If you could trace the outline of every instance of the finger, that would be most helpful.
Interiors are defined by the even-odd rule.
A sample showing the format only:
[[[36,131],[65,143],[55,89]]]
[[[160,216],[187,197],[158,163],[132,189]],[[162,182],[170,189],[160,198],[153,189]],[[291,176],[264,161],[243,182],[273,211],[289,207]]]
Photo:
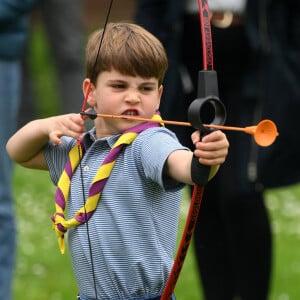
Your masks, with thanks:
[[[89,119],[91,118],[87,115],[80,115],[83,120],[86,121],[88,119]],[[89,108],[84,111],[85,112],[87,113],[92,111],[92,108]]]
[[[64,124],[64,131],[66,131],[70,133],[81,134],[85,131],[85,123],[80,114],[75,114],[70,116],[70,119],[66,120],[66,121]]]
[[[200,141],[200,132],[198,131],[194,131],[191,135],[192,143],[195,144]]]
[[[221,140],[221,139],[225,139],[225,135],[222,131],[218,130],[213,130],[212,132],[204,136],[203,135],[202,142],[211,142]]]
[[[218,149],[214,151],[199,150],[195,150],[194,152],[195,156],[200,157],[198,158],[211,159],[222,158],[222,159],[226,157],[228,152],[226,148],[222,148],[224,149]]]
[[[58,145],[62,143],[61,138],[60,140],[60,136],[58,132],[51,132],[49,135],[49,137],[50,141],[56,145]]]
[[[197,150],[205,152],[211,152],[211,153],[219,151],[223,149],[227,149],[228,148],[225,142],[223,141],[218,141],[216,142],[200,142],[196,143],[195,148],[195,150]]]

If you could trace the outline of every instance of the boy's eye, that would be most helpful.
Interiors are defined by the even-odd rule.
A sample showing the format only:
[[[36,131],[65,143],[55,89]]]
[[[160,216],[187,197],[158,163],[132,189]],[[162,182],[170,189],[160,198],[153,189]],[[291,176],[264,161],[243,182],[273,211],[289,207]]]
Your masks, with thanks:
[[[154,87],[152,86],[145,86],[141,87],[141,90],[144,92],[150,92],[154,90]]]
[[[117,84],[113,84],[112,85],[111,84],[112,88],[117,89],[124,89],[125,88],[125,84],[119,84],[121,83]]]

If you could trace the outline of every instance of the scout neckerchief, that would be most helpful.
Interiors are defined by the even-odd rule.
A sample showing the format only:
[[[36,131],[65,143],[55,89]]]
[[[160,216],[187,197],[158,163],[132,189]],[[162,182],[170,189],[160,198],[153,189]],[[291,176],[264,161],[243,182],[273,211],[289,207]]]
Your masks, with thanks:
[[[149,128],[159,126],[159,123],[150,122],[142,123],[135,126],[124,131],[113,146],[97,172],[89,189],[88,197],[84,205],[75,214],[73,218],[66,220],[64,213],[69,194],[72,176],[74,173],[82,158],[84,153],[84,149],[82,144],[76,144],[69,153],[69,158],[58,182],[55,197],[55,202],[56,212],[52,215],[51,219],[53,222],[53,228],[58,236],[58,241],[60,250],[63,254],[65,250],[64,235],[69,228],[82,224],[88,221],[93,214],[97,206],[106,182],[109,177],[118,156],[124,146],[130,144],[137,136],[141,132]],[[155,114],[152,119],[160,119],[159,115]],[[80,152],[78,151],[78,147],[80,147]]]

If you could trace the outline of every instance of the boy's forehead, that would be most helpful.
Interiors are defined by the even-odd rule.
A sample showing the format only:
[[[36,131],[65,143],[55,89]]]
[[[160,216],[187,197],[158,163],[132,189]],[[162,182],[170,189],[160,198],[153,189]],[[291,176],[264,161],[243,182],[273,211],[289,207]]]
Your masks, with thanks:
[[[108,80],[115,81],[129,81],[127,80],[135,81],[152,83],[156,84],[158,82],[158,78],[152,77],[145,77],[138,75],[139,74],[134,75],[123,73],[120,72],[120,71],[113,69],[109,71],[104,71],[99,74],[103,78],[107,78]]]

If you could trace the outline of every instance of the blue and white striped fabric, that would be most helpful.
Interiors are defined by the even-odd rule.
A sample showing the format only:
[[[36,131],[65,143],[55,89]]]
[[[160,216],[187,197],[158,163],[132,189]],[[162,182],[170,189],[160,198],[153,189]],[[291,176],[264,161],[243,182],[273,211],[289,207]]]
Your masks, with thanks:
[[[119,156],[103,191],[98,207],[88,223],[69,230],[68,235],[68,240],[75,274],[81,294],[90,300],[96,299],[86,226],[88,226],[91,242],[93,263],[95,267],[94,273],[96,280],[97,299],[151,299],[161,294],[173,263],[173,257],[175,249],[182,183],[164,179],[162,173],[164,164],[169,154],[178,149],[186,149],[177,140],[174,134],[164,127],[158,127],[143,131]],[[119,136],[114,136],[92,142],[90,133],[85,138],[86,152],[81,164],[83,176],[85,198],[87,197],[88,189],[99,167],[114,143]],[[77,142],[69,138],[63,138],[63,145],[57,146],[49,145],[45,150],[45,156],[48,163],[52,180],[56,184],[67,159],[69,150]],[[68,204],[68,217],[72,216],[83,204],[82,179],[78,168],[73,176]]]

